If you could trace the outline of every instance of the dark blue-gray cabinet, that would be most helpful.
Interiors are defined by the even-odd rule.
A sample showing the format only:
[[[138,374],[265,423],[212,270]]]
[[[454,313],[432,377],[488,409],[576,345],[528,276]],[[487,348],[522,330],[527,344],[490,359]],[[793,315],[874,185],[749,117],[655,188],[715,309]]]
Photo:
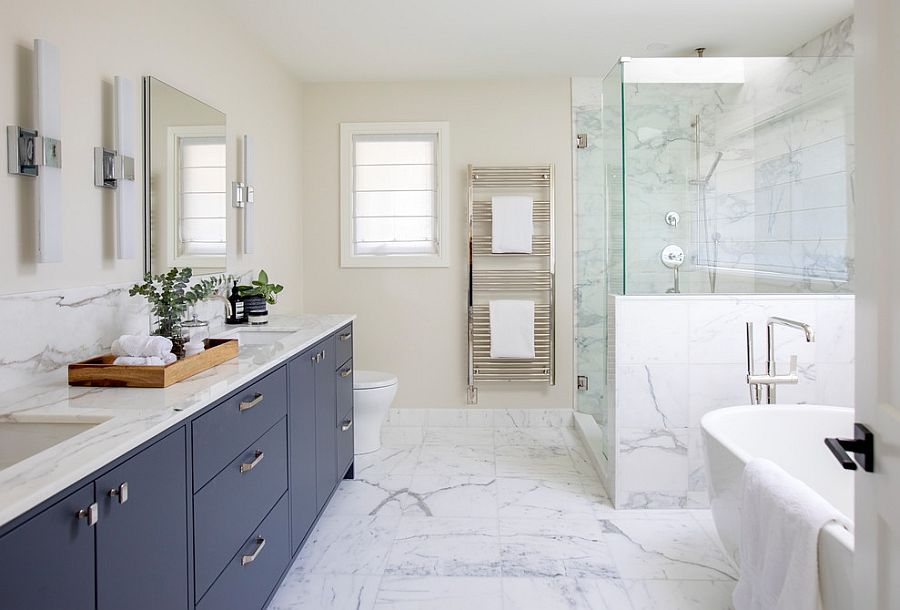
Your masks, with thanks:
[[[320,348],[313,363],[315,382],[316,426],[316,442],[317,482],[316,486],[317,510],[321,511],[339,480],[336,449],[336,392],[334,373],[336,365],[335,342],[333,336],[319,344]]]
[[[0,529],[0,610],[94,609],[165,610],[256,610],[264,608],[341,478],[353,475],[353,408],[352,327],[348,325],[305,351],[156,437]]]
[[[181,427],[78,489],[18,526],[0,539],[0,607],[20,610],[62,608],[69,610],[126,608],[141,610],[165,608],[182,609],[190,607],[188,592],[188,553],[186,455],[184,427]]]
[[[315,520],[318,513],[316,486],[317,465],[316,454],[316,358],[324,348],[320,343],[288,362],[288,384],[290,432],[289,441],[290,501],[292,552],[296,552],[305,538]]]

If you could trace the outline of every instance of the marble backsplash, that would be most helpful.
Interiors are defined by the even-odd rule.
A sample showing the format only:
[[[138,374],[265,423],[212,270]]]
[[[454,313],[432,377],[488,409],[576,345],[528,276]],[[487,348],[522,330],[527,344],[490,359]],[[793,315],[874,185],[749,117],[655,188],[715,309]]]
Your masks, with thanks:
[[[130,297],[128,291],[132,283],[127,283],[5,295],[0,295],[0,335],[3,339],[0,349],[0,393],[27,385],[31,382],[64,369],[69,363],[104,353],[116,338],[123,334],[147,334],[150,330],[150,310],[143,297]],[[199,318],[209,321],[211,333],[224,327],[224,304],[220,301],[212,300],[197,304],[196,311]],[[249,272],[240,276],[243,283],[249,276]]]

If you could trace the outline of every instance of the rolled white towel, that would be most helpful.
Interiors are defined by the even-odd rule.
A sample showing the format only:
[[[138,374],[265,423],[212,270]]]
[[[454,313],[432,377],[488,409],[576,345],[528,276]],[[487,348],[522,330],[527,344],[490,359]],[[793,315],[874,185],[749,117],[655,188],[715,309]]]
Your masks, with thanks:
[[[189,342],[184,345],[185,356],[191,356],[199,354],[205,350],[205,344],[201,341],[195,341],[193,342]]]
[[[172,341],[166,337],[158,336],[124,335],[112,343],[112,353],[117,356],[146,357],[156,357],[161,358],[168,354],[170,354],[173,346]]]
[[[146,366],[163,366],[171,363],[177,360],[177,358],[174,354],[170,353],[162,357],[158,357],[154,356],[148,357],[120,356],[115,359],[113,363],[115,365]]]

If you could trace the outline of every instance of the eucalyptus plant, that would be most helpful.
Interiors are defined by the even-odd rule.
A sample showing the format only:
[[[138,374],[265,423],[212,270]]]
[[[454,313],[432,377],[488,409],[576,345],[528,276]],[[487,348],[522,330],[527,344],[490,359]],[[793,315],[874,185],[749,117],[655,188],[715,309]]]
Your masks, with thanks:
[[[190,306],[212,295],[223,282],[224,276],[213,276],[199,280],[194,285],[189,285],[193,273],[191,267],[180,268],[174,267],[164,274],[154,275],[148,273],[143,277],[143,283],[132,286],[129,291],[130,296],[144,296],[150,305],[152,313],[156,318],[157,324],[152,334],[169,338],[173,343],[173,353],[180,356],[183,352],[182,322]]]

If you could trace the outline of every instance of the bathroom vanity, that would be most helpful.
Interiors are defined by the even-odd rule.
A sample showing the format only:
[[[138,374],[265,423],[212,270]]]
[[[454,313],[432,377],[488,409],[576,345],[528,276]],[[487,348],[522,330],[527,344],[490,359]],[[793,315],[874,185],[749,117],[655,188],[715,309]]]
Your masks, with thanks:
[[[341,479],[353,476],[353,436],[352,315],[277,317],[266,331],[236,330],[243,347],[238,358],[167,389],[69,388],[62,377],[0,397],[0,438],[27,437],[33,430],[47,438],[72,436],[0,469],[0,590],[4,609],[92,608],[246,610],[265,607]]]

